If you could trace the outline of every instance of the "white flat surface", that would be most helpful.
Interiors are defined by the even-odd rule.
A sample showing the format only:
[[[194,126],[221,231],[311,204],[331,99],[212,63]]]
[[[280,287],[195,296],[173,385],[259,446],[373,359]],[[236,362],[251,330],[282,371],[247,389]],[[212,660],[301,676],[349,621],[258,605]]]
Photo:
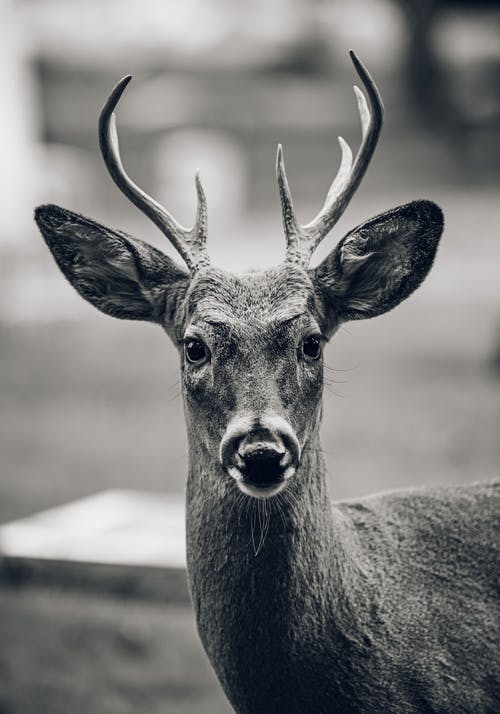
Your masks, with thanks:
[[[180,495],[123,490],[109,490],[0,526],[0,556],[84,562],[121,565],[178,568],[186,568],[185,545],[184,498]]]

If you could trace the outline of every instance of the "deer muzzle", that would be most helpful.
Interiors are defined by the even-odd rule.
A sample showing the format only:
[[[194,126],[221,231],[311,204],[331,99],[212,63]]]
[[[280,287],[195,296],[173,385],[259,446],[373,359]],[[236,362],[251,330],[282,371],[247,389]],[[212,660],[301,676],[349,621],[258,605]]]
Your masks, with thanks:
[[[294,431],[285,419],[276,415],[267,415],[262,417],[238,416],[232,419],[221,442],[220,449],[220,460],[227,473],[235,480],[239,488],[248,495],[258,498],[266,498],[275,495],[286,487],[288,480],[295,474],[300,458],[300,447]]]

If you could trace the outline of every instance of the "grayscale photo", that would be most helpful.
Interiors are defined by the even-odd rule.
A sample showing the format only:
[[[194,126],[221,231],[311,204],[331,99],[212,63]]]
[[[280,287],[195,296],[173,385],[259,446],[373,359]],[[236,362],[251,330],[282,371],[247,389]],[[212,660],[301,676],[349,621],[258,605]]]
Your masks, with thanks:
[[[0,0],[0,714],[498,714],[500,710],[500,201],[500,2],[493,0],[184,0]]]

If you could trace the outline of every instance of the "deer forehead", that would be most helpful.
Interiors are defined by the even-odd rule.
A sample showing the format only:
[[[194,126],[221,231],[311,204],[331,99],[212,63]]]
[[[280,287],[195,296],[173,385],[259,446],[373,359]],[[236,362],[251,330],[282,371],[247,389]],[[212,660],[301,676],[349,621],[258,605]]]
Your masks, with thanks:
[[[317,302],[312,282],[306,271],[299,268],[284,265],[269,270],[238,275],[210,267],[199,272],[194,277],[186,297],[185,328],[191,326],[226,325],[236,333],[246,333],[252,326],[261,330],[271,325],[278,325],[289,321],[300,316],[311,319],[317,314]]]

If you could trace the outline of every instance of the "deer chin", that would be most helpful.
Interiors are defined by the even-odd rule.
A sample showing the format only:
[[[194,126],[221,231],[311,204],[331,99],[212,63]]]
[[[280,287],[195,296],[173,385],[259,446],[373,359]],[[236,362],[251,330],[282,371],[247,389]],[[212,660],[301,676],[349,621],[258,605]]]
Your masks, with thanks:
[[[289,479],[294,475],[296,470],[293,466],[288,466],[280,477],[281,478],[268,482],[253,483],[247,480],[242,472],[236,466],[232,466],[228,470],[229,475],[235,480],[237,486],[241,492],[248,496],[259,499],[266,499],[271,498],[281,492],[287,487]]]
[[[259,499],[268,499],[273,497],[285,489],[287,485],[287,481],[285,480],[268,485],[264,485],[258,486],[244,482],[243,480],[236,481],[238,487],[245,495]]]

